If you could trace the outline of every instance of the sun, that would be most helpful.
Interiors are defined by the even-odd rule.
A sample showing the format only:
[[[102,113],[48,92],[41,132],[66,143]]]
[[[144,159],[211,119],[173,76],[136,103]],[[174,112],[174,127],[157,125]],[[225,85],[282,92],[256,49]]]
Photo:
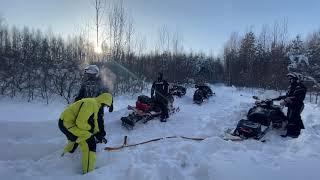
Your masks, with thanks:
[[[102,49],[101,46],[97,46],[97,44],[94,48],[95,53],[100,54],[102,53]]]

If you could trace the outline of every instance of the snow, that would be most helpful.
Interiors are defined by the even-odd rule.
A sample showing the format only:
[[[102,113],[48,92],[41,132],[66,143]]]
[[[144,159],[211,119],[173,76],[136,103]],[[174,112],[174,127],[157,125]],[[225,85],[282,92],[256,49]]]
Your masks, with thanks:
[[[271,131],[266,136],[267,142],[263,143],[253,140],[238,142],[225,141],[220,137],[226,129],[235,127],[238,121],[243,117],[255,101],[250,96],[255,95],[263,97],[274,97],[280,94],[276,92],[244,89],[240,91],[233,87],[212,86],[217,95],[199,107],[191,102],[194,89],[188,89],[187,95],[180,99],[175,99],[175,105],[180,107],[180,112],[172,115],[166,123],[162,123],[158,120],[151,121],[146,124],[138,124],[131,132],[121,127],[120,117],[128,114],[127,105],[134,104],[137,96],[121,96],[115,98],[115,111],[111,113],[106,111],[105,118],[105,124],[109,143],[105,145],[99,144],[97,148],[97,169],[85,175],[81,175],[81,154],[79,149],[73,154],[69,154],[59,157],[66,142],[65,138],[57,126],[57,120],[65,105],[58,102],[48,105],[41,103],[23,103],[7,99],[0,101],[0,147],[0,171],[1,179],[58,179],[62,180],[83,179],[115,179],[119,180],[126,179],[152,180],[175,179],[219,179],[228,180],[241,179],[254,180],[287,179],[294,180],[303,179],[314,180],[318,179],[318,166],[320,162],[320,113],[318,105],[306,103],[305,108],[302,115],[306,128],[298,139],[283,138],[279,137],[280,131]],[[147,140],[166,136],[179,135],[195,137],[209,137],[202,142],[179,139],[167,139],[135,147],[109,152],[102,150],[106,146],[117,146],[122,144],[124,135],[128,135],[128,143],[135,143]]]
[[[305,70],[308,65],[309,66],[310,66],[308,58],[306,55],[290,55],[289,58],[290,62],[289,60],[288,70]],[[304,67],[305,69],[303,69]]]

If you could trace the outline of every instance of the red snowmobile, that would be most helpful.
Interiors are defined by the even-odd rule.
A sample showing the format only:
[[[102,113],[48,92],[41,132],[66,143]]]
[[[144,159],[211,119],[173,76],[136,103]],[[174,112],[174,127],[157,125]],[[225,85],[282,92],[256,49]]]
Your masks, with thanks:
[[[151,120],[161,115],[161,111],[160,107],[156,106],[152,98],[149,97],[144,95],[140,95],[139,97],[138,95],[138,100],[136,101],[136,105],[135,107],[128,105],[128,109],[132,111],[128,116],[124,117],[121,118],[122,123],[122,127],[123,126],[130,130],[135,126],[137,122],[141,121],[142,123],[146,123]],[[168,106],[169,110],[169,114],[172,114],[180,110],[178,109],[180,108],[174,108],[172,104],[174,100],[173,96],[169,96],[169,102]]]

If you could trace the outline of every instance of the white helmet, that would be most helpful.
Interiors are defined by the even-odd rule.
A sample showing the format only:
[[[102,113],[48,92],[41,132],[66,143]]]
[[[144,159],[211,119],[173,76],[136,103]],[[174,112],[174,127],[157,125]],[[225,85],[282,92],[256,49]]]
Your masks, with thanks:
[[[97,65],[89,65],[84,69],[84,73],[92,76],[98,77],[99,75],[99,69]]]
[[[293,79],[294,81],[299,82],[303,81],[303,77],[304,78],[302,74],[294,72],[291,72],[287,74],[287,76],[289,79]]]

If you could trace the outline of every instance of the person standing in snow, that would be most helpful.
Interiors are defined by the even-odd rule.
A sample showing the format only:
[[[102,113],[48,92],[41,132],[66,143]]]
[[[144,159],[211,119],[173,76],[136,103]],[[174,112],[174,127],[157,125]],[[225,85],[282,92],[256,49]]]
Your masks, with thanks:
[[[161,122],[166,122],[166,119],[169,118],[168,107],[169,99],[169,85],[167,81],[163,79],[163,73],[161,72],[159,72],[157,78],[157,80],[153,82],[151,90],[151,98],[154,100],[155,104],[159,106],[161,110]]]
[[[75,97],[75,102],[84,98],[91,98],[96,97],[102,93],[103,92],[109,92],[108,88],[104,86],[100,77],[100,71],[97,65],[88,65],[84,70],[84,80],[82,84],[78,94],[76,98]],[[104,121],[104,109],[102,106],[99,110],[98,114],[99,120],[100,118],[103,123]],[[110,107],[109,105],[109,112],[113,112],[113,102]]]
[[[75,102],[67,107],[62,113],[60,117],[58,125],[63,134],[68,138],[68,142],[63,151],[62,157],[66,153],[73,153],[79,144],[82,152],[82,166],[83,174],[87,173],[95,169],[96,153],[96,143],[106,143],[107,141],[105,138],[106,133],[104,129],[104,122],[98,114],[101,108],[102,110],[105,106],[109,107],[112,105],[113,99],[111,94],[107,93],[103,93],[95,98],[85,98]]]
[[[282,137],[286,137],[288,136],[294,138],[300,137],[299,136],[302,128],[303,129],[304,129],[304,125],[300,115],[303,110],[304,106],[303,102],[305,98],[307,90],[307,88],[300,82],[298,74],[294,73],[288,73],[287,75],[288,79],[289,77],[290,85],[286,94],[286,95],[273,99],[276,100],[283,100],[279,103],[282,105],[288,107],[287,115],[288,123],[287,128],[287,132],[284,136],[283,134]]]
[[[75,101],[81,100],[83,98],[93,97],[97,97],[99,95],[103,92],[109,92],[108,88],[104,86],[100,77],[99,69],[97,65],[88,65],[84,70],[84,80],[79,91],[78,95],[76,96]],[[113,110],[113,106],[111,106],[109,110],[111,113]]]

